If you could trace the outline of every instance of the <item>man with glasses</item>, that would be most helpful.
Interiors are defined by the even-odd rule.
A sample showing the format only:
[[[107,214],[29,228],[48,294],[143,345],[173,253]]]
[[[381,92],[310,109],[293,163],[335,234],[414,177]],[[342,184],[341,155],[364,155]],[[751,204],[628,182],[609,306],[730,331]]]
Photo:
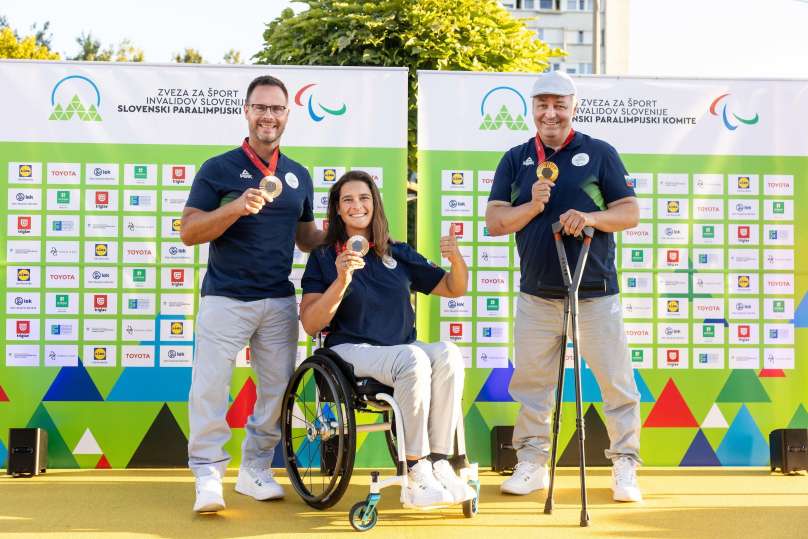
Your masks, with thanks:
[[[313,183],[306,169],[280,152],[280,140],[289,117],[287,89],[281,80],[268,75],[253,79],[247,90],[244,111],[249,134],[241,146],[206,161],[196,175],[182,216],[181,237],[186,246],[210,242],[208,269],[203,282],[196,326],[196,350],[189,401],[189,465],[196,478],[195,512],[206,512],[223,510],[222,481],[230,457],[223,447],[231,435],[226,418],[232,373],[237,354],[249,342],[251,353],[251,364],[257,375],[257,401],[246,425],[246,436],[242,446],[242,462],[234,490],[261,500],[283,497],[283,490],[273,478],[270,466],[280,435],[281,400],[294,366],[299,331],[294,286],[289,280],[295,244],[306,253],[322,241],[323,233],[316,228],[313,217]]]

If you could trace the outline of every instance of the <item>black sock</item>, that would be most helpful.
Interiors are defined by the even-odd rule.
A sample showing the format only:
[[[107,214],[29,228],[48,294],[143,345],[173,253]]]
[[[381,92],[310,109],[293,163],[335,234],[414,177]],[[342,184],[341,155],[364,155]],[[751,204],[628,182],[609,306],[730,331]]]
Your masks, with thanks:
[[[408,470],[410,469],[422,459],[417,459],[413,460],[407,459],[407,466]]]
[[[429,458],[433,463],[437,462],[441,460],[448,460],[449,456],[449,455],[437,453],[430,453]]]

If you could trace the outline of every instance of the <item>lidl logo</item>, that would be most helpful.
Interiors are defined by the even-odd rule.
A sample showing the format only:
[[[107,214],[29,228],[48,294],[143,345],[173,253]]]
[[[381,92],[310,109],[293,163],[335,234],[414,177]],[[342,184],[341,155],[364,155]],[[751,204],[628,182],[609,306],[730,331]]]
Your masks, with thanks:
[[[17,271],[17,281],[20,282],[30,282],[30,269],[26,268],[19,268]]]
[[[738,189],[744,190],[748,190],[749,189],[751,184],[750,179],[748,176],[740,176],[737,180],[737,185]]]
[[[97,361],[102,361],[106,360],[107,356],[107,351],[105,347],[95,347],[94,350],[93,355],[93,359]]]
[[[512,131],[527,131],[528,127],[525,122],[528,112],[526,100],[519,91],[509,86],[497,86],[486,93],[481,101],[480,112],[482,119],[479,129],[489,131],[499,130],[503,126]],[[513,111],[517,113],[513,117]]]
[[[21,178],[28,178],[32,177],[33,173],[33,167],[29,164],[19,164],[18,167],[18,176]]]
[[[750,287],[750,280],[749,276],[745,275],[739,275],[737,279],[738,288],[742,288],[747,289]]]
[[[668,313],[678,313],[680,309],[679,302],[679,300],[668,300],[667,305],[667,309]]]
[[[102,257],[107,256],[108,250],[108,245],[105,243],[98,243],[96,244],[95,245],[95,255],[99,257]]]
[[[714,99],[710,106],[709,111],[712,116],[720,116],[726,129],[733,131],[739,127],[739,123],[746,125],[756,125],[759,121],[759,116],[756,112],[753,117],[741,117],[733,112],[729,112],[728,101],[728,97],[731,93],[725,93]],[[718,110],[720,103],[720,115]]]
[[[171,222],[171,226],[173,231],[176,232],[180,232],[181,226],[181,219],[179,218],[173,218]]]
[[[182,335],[183,331],[183,322],[177,321],[176,322],[172,322],[170,327],[170,331],[172,335]]]
[[[98,111],[101,103],[101,96],[97,85],[90,79],[81,75],[70,75],[59,80],[54,86],[51,93],[51,101],[52,111],[48,119],[66,121],[76,116],[82,121],[91,122],[98,122],[103,121]]]
[[[464,173],[462,172],[453,172],[451,175],[451,184],[454,185],[463,185],[464,183]]]
[[[323,105],[318,99],[315,105],[315,92],[313,89],[318,83],[309,83],[300,88],[296,93],[294,99],[295,104],[300,107],[306,107],[310,118],[316,122],[320,122],[324,120],[327,115],[334,116],[343,116],[347,111],[347,104],[343,103],[339,107]],[[304,106],[304,94],[308,93],[308,97]]]
[[[323,172],[323,181],[329,183],[334,183],[336,180],[336,170],[332,168],[326,168]]]
[[[148,179],[148,169],[146,165],[134,165],[134,179]]]
[[[667,209],[668,213],[673,214],[678,214],[679,212],[679,202],[675,200],[672,200],[667,202]]]

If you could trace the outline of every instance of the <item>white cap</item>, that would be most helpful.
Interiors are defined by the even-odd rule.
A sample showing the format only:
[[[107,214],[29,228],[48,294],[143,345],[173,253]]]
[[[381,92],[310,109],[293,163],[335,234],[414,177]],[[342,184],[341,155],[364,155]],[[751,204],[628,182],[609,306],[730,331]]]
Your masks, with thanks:
[[[553,95],[564,96],[576,94],[576,87],[570,76],[561,71],[549,71],[540,74],[535,82],[531,94],[531,98],[540,95]]]

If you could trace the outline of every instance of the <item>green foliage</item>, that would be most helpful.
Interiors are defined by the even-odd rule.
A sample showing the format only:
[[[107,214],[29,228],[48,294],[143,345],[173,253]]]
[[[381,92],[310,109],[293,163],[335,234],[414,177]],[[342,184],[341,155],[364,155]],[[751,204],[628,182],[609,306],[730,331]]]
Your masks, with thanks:
[[[230,49],[224,54],[223,59],[224,64],[242,64],[244,63],[241,57],[241,52],[234,49]]]
[[[415,159],[417,70],[451,70],[540,72],[548,68],[549,58],[564,55],[562,51],[536,39],[521,21],[514,19],[494,0],[301,0],[309,9],[296,14],[288,7],[264,31],[265,47],[254,57],[259,64],[400,66],[409,68],[409,166],[415,170]]]
[[[94,38],[90,32],[86,34],[82,33],[76,40],[80,48],[80,52],[75,56],[70,59],[75,60],[85,61],[126,62],[144,62],[144,54],[142,50],[135,47],[129,39],[123,39],[116,49],[111,45],[103,50],[100,41]]]
[[[191,48],[186,48],[182,54],[178,53],[175,54],[173,60],[178,63],[190,63],[199,64],[206,63],[201,54],[198,50]]]

